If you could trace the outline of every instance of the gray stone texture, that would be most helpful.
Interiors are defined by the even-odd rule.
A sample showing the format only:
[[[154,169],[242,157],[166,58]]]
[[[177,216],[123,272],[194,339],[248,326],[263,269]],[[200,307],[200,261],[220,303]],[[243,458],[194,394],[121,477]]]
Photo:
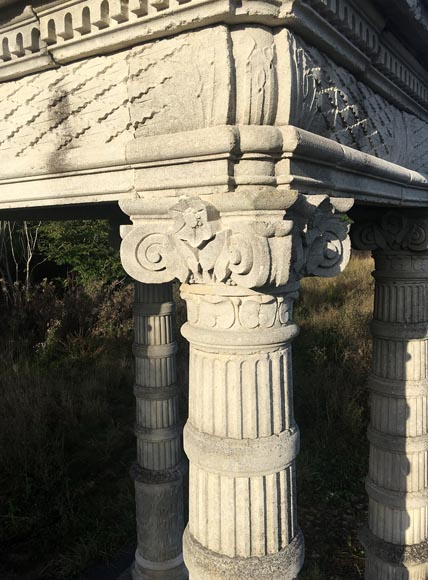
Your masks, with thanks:
[[[371,327],[373,336],[373,368],[369,380],[371,411],[371,420],[368,435],[370,443],[370,464],[366,486],[369,497],[369,531],[362,535],[366,550],[366,579],[371,580],[421,580],[428,576],[428,438],[428,390],[427,386],[428,372],[427,339],[428,317],[428,217],[420,212],[384,212],[379,219],[365,224],[361,223],[355,228],[354,239],[359,247],[372,248],[375,261],[375,296],[374,319]]]
[[[137,463],[131,471],[135,482],[135,494],[137,514],[138,545],[132,575],[133,580],[185,580],[188,576],[182,558],[183,506],[183,474],[185,470],[182,453],[181,436],[182,428],[179,417],[179,388],[177,382],[175,357],[177,346],[173,333],[172,317],[174,310],[171,284],[157,285],[146,285],[136,282],[135,287],[135,304],[134,308],[135,336],[134,350],[136,370],[135,394],[137,411],[136,424],[137,446]]]

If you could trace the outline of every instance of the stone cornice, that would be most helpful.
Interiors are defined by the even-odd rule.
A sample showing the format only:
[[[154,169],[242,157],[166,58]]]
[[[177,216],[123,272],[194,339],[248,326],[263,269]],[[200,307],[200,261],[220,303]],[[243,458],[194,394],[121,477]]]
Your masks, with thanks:
[[[225,22],[229,23],[254,22],[275,24],[280,12],[281,0],[244,0],[240,2],[233,0],[67,0],[39,6],[28,5],[23,12],[0,25],[0,81],[5,81],[95,55],[108,53],[161,37],[168,36],[191,29],[197,29],[211,24]]]
[[[140,198],[156,198],[160,209],[164,201],[184,194],[209,196],[224,211],[231,210],[234,197],[230,192],[244,192],[248,211],[276,211],[295,201],[295,191],[318,195],[328,192],[337,197],[348,197],[360,202],[374,201],[387,204],[427,207],[428,179],[422,174],[374,157],[294,127],[276,127],[221,126],[169,135],[167,142],[162,135],[131,140],[125,148],[109,145],[96,149],[92,147],[74,149],[57,156],[53,165],[47,165],[43,155],[20,159],[0,167],[0,210],[55,205],[87,204],[121,200],[138,204]]]
[[[281,128],[283,140],[283,160],[277,164],[278,184],[288,185],[291,189],[295,189],[315,192],[327,189],[337,195],[349,195],[362,202],[375,202],[386,204],[427,206],[428,179],[426,175],[358,151],[314,134],[291,126]]]

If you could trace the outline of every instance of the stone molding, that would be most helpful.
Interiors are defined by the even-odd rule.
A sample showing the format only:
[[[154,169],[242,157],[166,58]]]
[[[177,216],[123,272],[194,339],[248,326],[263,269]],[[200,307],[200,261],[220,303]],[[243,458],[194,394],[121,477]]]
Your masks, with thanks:
[[[72,61],[129,47],[143,42],[216,23],[249,21],[274,23],[280,12],[281,0],[244,0],[240,2],[233,0],[66,0],[52,4],[34,7],[28,4],[23,12],[6,20],[0,27],[0,80],[7,80],[49,68],[53,68]]]
[[[281,198],[280,207],[287,208],[295,199],[295,190],[316,195],[329,191],[338,198],[350,196],[357,201],[369,202],[373,200],[411,206],[425,206],[427,197],[428,180],[425,175],[372,156],[295,127],[217,126],[199,130],[179,132],[168,136],[156,135],[129,141],[125,148],[111,144],[96,148],[85,147],[61,151],[51,155],[52,163],[47,163],[45,155],[38,153],[33,156],[14,158],[13,163],[4,162],[0,168],[0,209],[47,207],[54,212],[64,205],[119,201],[125,213],[132,214],[134,204],[138,215],[139,197],[158,197],[159,208],[170,197],[178,197],[183,194],[208,195],[218,204],[217,196],[222,196],[223,209],[232,204],[233,196],[223,196],[228,192],[246,191],[247,209],[276,209]],[[265,188],[265,194],[260,195],[259,188]]]
[[[296,580],[299,572],[303,565],[304,553],[304,540],[300,531],[289,545],[278,553],[264,557],[242,558],[228,558],[218,554],[206,548],[193,538],[187,527],[183,539],[183,549],[187,565],[197,578],[208,577],[212,580],[223,580],[228,577],[234,580],[246,580],[252,577],[257,578],[275,580]]]
[[[269,437],[263,437],[259,439],[250,447],[248,441],[231,438],[219,437],[202,433],[194,428],[189,421],[184,429],[185,452],[191,463],[196,465],[200,468],[220,475],[232,477],[254,477],[276,473],[282,469],[284,465],[289,465],[298,454],[300,446],[300,434],[296,427],[283,432],[279,435],[275,434]],[[227,455],[223,452],[227,445]]]
[[[301,195],[290,210],[290,219],[261,212],[261,218],[255,219],[250,216],[220,216],[217,208],[210,202],[194,196],[184,196],[168,208],[167,215],[161,220],[122,228],[123,241],[121,247],[122,264],[127,272],[135,279],[145,283],[164,283],[177,279],[184,283],[224,284],[246,288],[280,287],[306,276],[330,276],[338,274],[349,259],[348,226],[341,211],[351,208],[352,200],[338,200],[325,196],[307,196]],[[142,200],[141,210],[149,209],[149,202]]]
[[[428,552],[428,542],[423,542],[419,544],[408,546],[402,546],[382,541],[371,533],[366,527],[361,532],[361,539],[366,545],[370,545],[374,556],[380,560],[388,562],[393,566],[397,566],[401,564],[416,566],[421,566],[422,570],[418,570],[421,574],[427,572],[427,568],[426,556]],[[408,577],[408,571],[404,571],[403,578]]]

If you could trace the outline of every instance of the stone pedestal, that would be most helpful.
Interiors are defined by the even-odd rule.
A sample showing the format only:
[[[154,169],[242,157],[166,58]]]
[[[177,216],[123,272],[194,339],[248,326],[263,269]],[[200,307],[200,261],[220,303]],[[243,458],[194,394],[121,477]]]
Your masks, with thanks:
[[[358,228],[358,241],[373,246],[376,269],[374,275],[376,281],[374,319],[372,324],[373,344],[373,369],[369,380],[371,417],[368,435],[370,443],[370,464],[366,486],[369,497],[369,516],[368,529],[362,534],[366,552],[366,580],[425,580],[428,576],[428,324],[428,221],[411,212],[391,213],[385,214],[380,220]]]
[[[133,580],[184,580],[188,577],[182,556],[183,508],[183,475],[184,469],[181,440],[182,425],[179,419],[179,394],[177,385],[175,356],[177,345],[173,334],[172,317],[174,310],[171,284],[147,285],[136,282],[135,287],[135,306],[134,310],[135,330],[134,350],[136,369],[135,391],[137,410],[136,424],[137,446],[137,463],[132,470],[135,484],[138,536],[138,543],[132,575]]]

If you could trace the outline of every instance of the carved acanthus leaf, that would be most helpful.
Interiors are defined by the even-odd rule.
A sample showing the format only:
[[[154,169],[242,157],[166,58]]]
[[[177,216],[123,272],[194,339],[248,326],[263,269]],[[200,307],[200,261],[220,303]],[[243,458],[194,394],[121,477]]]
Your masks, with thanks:
[[[316,195],[307,196],[301,195],[298,202],[293,208],[291,214],[297,228],[295,246],[295,271],[298,278],[309,276],[329,277],[339,274],[346,266],[350,258],[349,222],[344,214],[352,205],[352,200],[332,199],[325,195]]]
[[[153,231],[153,227],[144,225],[133,228],[123,241],[121,250],[124,265],[133,277],[144,282],[153,283],[161,283],[178,278],[181,282],[202,283],[224,283],[238,285],[249,288],[268,285],[279,286],[286,284],[289,280],[292,239],[290,233],[293,225],[291,221],[234,223],[223,229],[219,220],[210,220],[208,204],[195,197],[184,197],[168,211],[173,221],[169,232]]]

